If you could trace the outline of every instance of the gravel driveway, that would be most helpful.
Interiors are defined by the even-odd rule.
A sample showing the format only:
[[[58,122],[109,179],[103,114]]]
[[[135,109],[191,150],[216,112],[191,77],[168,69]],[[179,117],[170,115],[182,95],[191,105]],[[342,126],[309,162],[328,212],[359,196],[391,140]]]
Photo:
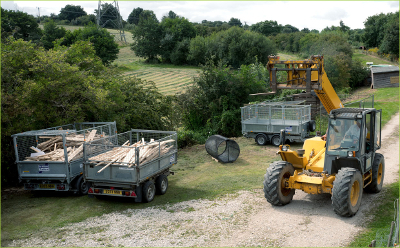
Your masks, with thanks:
[[[73,224],[54,230],[54,235],[46,239],[34,237],[26,240],[13,241],[12,246],[64,246],[68,247],[129,246],[148,246],[153,247],[182,246],[186,247],[191,246],[268,246],[299,247],[334,247],[347,246],[356,234],[363,229],[366,217],[365,212],[373,208],[382,194],[364,194],[359,212],[352,218],[340,217],[333,212],[331,205],[330,195],[309,195],[301,191],[297,191],[291,203],[283,207],[275,207],[267,203],[261,189],[253,191],[242,191],[213,201],[205,200],[194,200],[176,204],[107,214],[100,217],[90,218],[82,222]],[[397,114],[385,127],[382,131],[382,142],[383,146],[379,153],[384,154],[386,166],[384,184],[386,185],[397,181],[399,176],[399,115]]]

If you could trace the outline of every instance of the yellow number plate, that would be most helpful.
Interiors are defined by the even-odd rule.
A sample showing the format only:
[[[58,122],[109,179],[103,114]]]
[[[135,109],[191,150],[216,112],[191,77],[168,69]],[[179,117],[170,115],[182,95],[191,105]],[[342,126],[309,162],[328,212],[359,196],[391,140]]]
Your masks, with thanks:
[[[40,184],[40,186],[38,187],[43,188],[55,188],[55,185],[53,184]]]
[[[122,191],[116,190],[108,190],[106,189],[102,192],[105,194],[111,194],[118,195],[122,195]]]

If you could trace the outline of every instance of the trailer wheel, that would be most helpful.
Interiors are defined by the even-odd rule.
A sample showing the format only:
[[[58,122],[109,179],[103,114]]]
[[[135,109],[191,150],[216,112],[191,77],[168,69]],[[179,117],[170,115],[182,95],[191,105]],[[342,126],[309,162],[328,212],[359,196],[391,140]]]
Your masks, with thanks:
[[[347,168],[347,167],[339,170],[333,183],[332,195],[331,199],[332,199],[333,208],[336,214],[349,217],[355,215],[360,207],[363,189],[363,180],[360,172],[353,168]]]
[[[267,201],[273,205],[282,206],[288,204],[292,199],[295,193],[295,189],[286,188],[285,183],[294,173],[294,167],[289,163],[285,161],[279,161],[271,164],[268,168],[264,177],[264,188],[263,188]]]
[[[150,202],[154,199],[156,190],[154,183],[152,181],[148,181],[144,184],[143,191],[143,202]]]
[[[271,143],[275,146],[279,146],[280,144],[280,139],[279,135],[274,135],[271,139]]]
[[[310,120],[309,125],[309,130],[310,132],[314,132],[316,129],[316,122],[314,120]]]
[[[156,181],[156,193],[160,195],[164,195],[166,193],[168,186],[168,180],[167,176],[162,174],[162,175],[159,176]]]
[[[384,157],[382,154],[376,153],[374,159],[372,166],[372,181],[369,185],[364,188],[364,191],[368,193],[377,193],[381,191],[382,189],[383,182],[384,178],[385,164]]]
[[[77,181],[76,186],[77,190],[79,195],[84,195],[88,194],[89,187],[88,183],[86,183],[83,177],[84,176],[80,176]]]
[[[258,134],[255,139],[257,144],[260,145],[265,145],[267,143],[268,139],[266,135],[261,133],[262,134]]]

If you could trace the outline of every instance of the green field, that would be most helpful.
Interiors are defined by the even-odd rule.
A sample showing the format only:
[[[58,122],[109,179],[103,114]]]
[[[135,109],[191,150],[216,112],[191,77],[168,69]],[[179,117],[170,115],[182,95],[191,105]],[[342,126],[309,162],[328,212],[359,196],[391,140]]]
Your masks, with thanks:
[[[167,95],[172,95],[185,90],[185,86],[192,84],[193,78],[199,74],[200,68],[196,67],[167,65],[163,64],[146,64],[144,59],[136,56],[134,52],[128,47],[122,47],[116,61],[114,61],[113,65],[118,67],[126,76],[135,76],[143,80],[154,82],[161,93]]]
[[[364,54],[367,52],[359,50],[355,50],[353,55],[353,59],[356,58],[360,59],[364,65],[367,62],[373,62],[374,65],[385,64],[387,64],[399,66],[399,64],[394,62],[389,61],[375,56],[367,54]]]

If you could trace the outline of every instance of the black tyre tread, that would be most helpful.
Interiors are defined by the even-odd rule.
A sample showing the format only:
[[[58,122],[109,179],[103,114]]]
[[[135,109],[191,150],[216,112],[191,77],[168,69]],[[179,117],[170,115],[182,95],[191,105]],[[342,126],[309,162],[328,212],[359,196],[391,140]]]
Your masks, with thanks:
[[[310,132],[314,132],[316,128],[316,122],[314,120],[310,120],[309,125],[309,130]]]
[[[372,182],[363,190],[368,193],[377,193],[381,191],[383,183],[384,178],[385,166],[385,162],[383,154],[377,153],[376,152],[372,166]],[[382,159],[382,163],[383,169],[382,171],[383,175],[381,184],[378,185],[377,180],[377,176],[379,167],[379,163]]]
[[[358,173],[361,175],[356,169],[352,168],[347,168],[347,167],[339,170],[333,183],[332,198],[331,196],[333,208],[335,213],[339,215],[349,217],[354,215],[358,211],[353,212],[349,207],[348,203],[349,197],[350,183],[353,177]],[[362,196],[362,184],[360,186],[361,188],[360,193]],[[361,199],[358,204],[360,206]]]
[[[86,182],[86,190],[83,191],[81,187],[82,184],[84,180],[83,176],[79,176],[79,177],[76,182],[77,195],[87,195],[88,191],[88,185]]]
[[[269,166],[264,177],[264,186],[263,190],[264,190],[265,197],[269,203],[273,204],[271,205],[282,206],[287,204],[291,201],[287,202],[281,202],[279,198],[278,191],[278,183],[280,174],[283,169],[287,166],[292,166],[291,164],[285,161],[276,161]],[[294,189],[293,188],[291,197],[293,197],[294,193]]]
[[[168,177],[165,175],[163,174],[157,177],[155,187],[156,185],[156,194],[160,195],[164,195],[166,192],[168,188]],[[162,192],[161,186],[162,180],[165,178],[167,181],[167,187],[164,192],[163,190]]]
[[[266,135],[262,133],[260,134],[258,134],[255,139],[257,144],[260,145],[265,145],[267,143],[268,139]],[[262,143],[261,144],[258,140],[259,137],[263,137],[264,138],[264,142]]]
[[[154,199],[155,193],[155,191],[153,197],[154,198],[149,199],[148,200],[147,195],[148,187],[149,189],[150,185],[154,184],[153,185],[155,184],[151,181],[148,181],[144,184],[143,189],[143,197],[142,195],[143,202],[147,203],[152,201]]]
[[[279,146],[280,145],[279,140],[280,142],[280,138],[279,135],[275,135],[271,137],[271,144],[275,146]],[[273,142],[276,137],[278,139],[278,143],[277,144],[273,144],[275,143]]]

